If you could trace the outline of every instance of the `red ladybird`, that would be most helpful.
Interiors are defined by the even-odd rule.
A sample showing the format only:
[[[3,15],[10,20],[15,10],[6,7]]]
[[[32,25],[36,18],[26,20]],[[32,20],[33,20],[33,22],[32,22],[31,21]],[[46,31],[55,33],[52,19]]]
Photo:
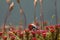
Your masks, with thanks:
[[[33,29],[31,24],[28,25],[29,30],[32,30]]]

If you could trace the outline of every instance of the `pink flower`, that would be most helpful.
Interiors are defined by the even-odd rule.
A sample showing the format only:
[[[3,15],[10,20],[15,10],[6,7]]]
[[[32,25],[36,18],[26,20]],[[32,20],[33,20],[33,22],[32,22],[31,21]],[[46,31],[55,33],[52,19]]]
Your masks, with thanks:
[[[0,36],[2,36],[3,32],[0,32]]]
[[[49,26],[46,26],[46,30],[49,30]]]
[[[37,33],[35,31],[31,31],[32,35],[35,35]]]
[[[54,26],[52,25],[48,27],[51,29],[54,29]]]
[[[40,30],[41,33],[46,33],[48,31],[46,30]]]
[[[50,29],[50,33],[51,31],[52,33],[56,31],[54,29]]]
[[[12,26],[12,28],[11,26],[9,30],[11,31],[15,30],[14,26]]]
[[[7,36],[3,36],[3,40],[7,40]]]
[[[43,38],[45,38],[46,37],[46,33],[42,33]]]
[[[30,30],[29,29],[25,29],[25,34],[26,36],[30,34]]]
[[[15,36],[11,36],[10,38],[11,40],[15,40]]]
[[[8,33],[9,37],[13,36],[13,32],[9,31]]]
[[[17,35],[18,34],[22,32],[20,30],[16,30]]]
[[[55,32],[55,27],[53,25],[48,28],[50,28],[50,32]]]
[[[29,33],[30,30],[29,29],[25,29],[25,32],[28,33]]]
[[[37,40],[37,38],[35,37],[33,37],[32,40]]]
[[[29,30],[30,29],[25,29],[25,33],[26,31],[28,34]]]
[[[18,34],[19,38],[23,38],[24,33],[22,32]]]
[[[54,26],[56,27],[54,28],[60,28],[60,24],[58,24]]]
[[[39,36],[41,34],[40,30],[37,30],[36,32]]]

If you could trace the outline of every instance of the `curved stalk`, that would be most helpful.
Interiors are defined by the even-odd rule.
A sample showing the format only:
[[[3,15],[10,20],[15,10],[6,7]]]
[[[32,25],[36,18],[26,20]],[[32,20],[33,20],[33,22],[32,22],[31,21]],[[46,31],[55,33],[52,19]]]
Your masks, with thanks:
[[[37,0],[34,0],[34,22],[36,22],[36,10]]]
[[[43,26],[44,19],[43,10],[42,4],[43,2],[43,0],[40,0],[40,15],[41,25],[41,29],[45,28]]]
[[[3,32],[6,31],[6,26],[5,28],[8,17],[8,15],[9,11],[7,11],[7,13],[4,19],[3,30],[2,28]]]
[[[22,10],[21,14],[23,14],[25,21],[24,25],[26,28],[27,24],[26,16],[21,6],[20,0],[17,0],[17,4],[18,3],[21,10]],[[21,23],[21,20],[20,21]],[[25,28],[24,27],[24,29],[25,29]]]
[[[6,23],[9,16],[10,16],[10,12],[12,11],[14,5],[13,1],[10,6],[9,4],[9,10],[8,10],[4,20],[3,31],[6,31],[5,28]],[[10,9],[11,7],[11,11]]]

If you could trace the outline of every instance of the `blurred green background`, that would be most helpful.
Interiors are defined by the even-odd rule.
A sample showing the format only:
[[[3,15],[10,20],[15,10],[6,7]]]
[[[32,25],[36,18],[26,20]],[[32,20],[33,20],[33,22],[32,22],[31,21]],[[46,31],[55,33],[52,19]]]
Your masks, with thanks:
[[[55,0],[43,0],[43,10],[44,16],[44,20],[47,20],[49,24],[51,20],[52,20],[52,24],[55,24],[55,18],[51,19],[53,18],[50,17],[53,15],[55,15]],[[29,24],[33,22],[33,17],[34,9],[33,0],[21,0],[21,5],[24,10],[25,13],[27,18],[27,24]],[[19,25],[20,20],[20,16],[18,4],[17,4],[16,0],[10,0],[13,1],[15,3],[13,11],[11,13],[10,17],[8,19],[7,24],[11,23],[15,25]],[[4,21],[5,15],[8,9],[8,3],[7,5],[6,0],[0,0],[0,27],[2,25]],[[36,9],[36,15],[38,19],[39,22],[40,20],[40,5],[39,0],[38,1]],[[57,11],[59,23],[60,23],[60,0],[57,0]],[[24,17],[23,20],[24,22]]]

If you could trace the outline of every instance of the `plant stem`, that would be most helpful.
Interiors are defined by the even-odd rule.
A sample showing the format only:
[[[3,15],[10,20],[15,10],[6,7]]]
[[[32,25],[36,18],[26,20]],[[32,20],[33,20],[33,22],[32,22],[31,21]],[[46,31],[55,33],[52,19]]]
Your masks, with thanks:
[[[8,17],[10,13],[8,10],[4,20],[3,28],[4,30],[2,31],[6,31],[5,27]]]
[[[36,6],[34,6],[34,23],[36,20]]]
[[[25,26],[24,30],[26,28],[27,24],[26,16],[23,10],[23,13],[20,14],[23,14],[25,21],[24,26]],[[22,9],[21,4],[19,4],[20,9]],[[21,23],[21,20],[20,21]]]
[[[58,24],[58,20],[57,11],[57,0],[55,0],[55,12],[56,20],[56,24]]]
[[[41,25],[41,29],[43,29],[43,25],[44,19],[43,10],[42,3],[40,3],[41,8],[40,9],[40,19],[42,24]]]
[[[59,35],[59,29],[56,29],[56,33],[55,40],[57,40]]]

